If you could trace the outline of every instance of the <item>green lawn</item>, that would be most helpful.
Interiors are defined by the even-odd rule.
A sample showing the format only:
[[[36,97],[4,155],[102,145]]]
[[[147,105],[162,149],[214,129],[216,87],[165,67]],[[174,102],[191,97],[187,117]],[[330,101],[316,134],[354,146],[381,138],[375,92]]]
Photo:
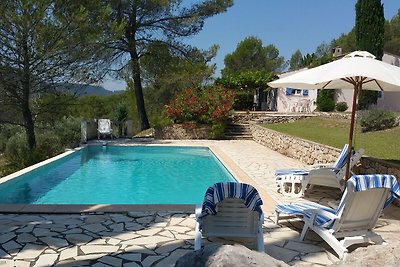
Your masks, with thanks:
[[[316,117],[296,121],[292,123],[278,124],[264,124],[263,126],[267,128],[309,140],[341,149],[344,143],[348,142],[349,129],[350,123],[348,120],[344,120]],[[381,131],[361,133],[360,126],[357,125],[354,139],[353,141],[356,148],[364,147],[367,155],[377,158],[400,163],[400,127]]]

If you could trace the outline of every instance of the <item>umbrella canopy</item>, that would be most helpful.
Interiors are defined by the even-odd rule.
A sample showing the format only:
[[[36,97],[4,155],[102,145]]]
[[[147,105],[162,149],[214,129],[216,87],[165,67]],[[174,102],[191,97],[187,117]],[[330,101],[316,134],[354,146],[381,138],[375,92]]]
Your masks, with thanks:
[[[346,179],[349,179],[350,169],[350,159],[354,129],[355,113],[358,93],[362,90],[389,91],[400,91],[400,68],[375,59],[375,56],[365,51],[355,51],[338,60],[298,73],[268,83],[272,88],[286,87],[302,89],[354,89],[350,130],[349,137],[349,153],[347,160]]]

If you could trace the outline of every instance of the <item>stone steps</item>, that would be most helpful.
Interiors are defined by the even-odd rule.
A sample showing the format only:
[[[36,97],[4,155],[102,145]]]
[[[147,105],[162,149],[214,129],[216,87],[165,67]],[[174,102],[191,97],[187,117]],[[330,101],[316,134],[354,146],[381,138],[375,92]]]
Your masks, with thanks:
[[[250,124],[240,123],[242,124],[236,123],[228,123],[226,130],[224,135],[225,139],[232,140],[252,140],[253,138],[249,125]]]

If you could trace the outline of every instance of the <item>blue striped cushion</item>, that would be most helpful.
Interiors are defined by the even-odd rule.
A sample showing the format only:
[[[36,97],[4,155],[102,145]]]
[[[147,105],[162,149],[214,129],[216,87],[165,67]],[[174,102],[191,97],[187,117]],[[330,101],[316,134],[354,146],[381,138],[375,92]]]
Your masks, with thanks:
[[[345,144],[336,161],[333,165],[333,168],[341,169],[346,163],[347,159],[348,151],[348,144]]]
[[[204,199],[202,207],[202,213],[201,217],[208,215],[213,215],[217,214],[216,205],[220,202],[227,198],[239,198],[245,200],[245,206],[254,211],[258,211],[261,217],[262,212],[261,207],[263,203],[257,191],[253,186],[243,183],[227,182],[229,183],[217,183],[207,189]]]

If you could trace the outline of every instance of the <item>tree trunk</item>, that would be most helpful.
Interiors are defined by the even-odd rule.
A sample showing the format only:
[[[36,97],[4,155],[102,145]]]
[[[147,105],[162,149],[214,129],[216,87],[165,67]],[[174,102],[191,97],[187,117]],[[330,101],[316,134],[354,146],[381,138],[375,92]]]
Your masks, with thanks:
[[[139,116],[140,128],[142,131],[150,128],[149,122],[147,117],[144,100],[141,80],[140,69],[138,58],[136,51],[131,51],[131,56],[132,72],[134,84],[134,89],[136,100],[138,115]]]
[[[24,107],[22,107],[23,111],[22,110],[24,121],[26,134],[28,146],[31,151],[36,145],[36,141],[34,129],[34,124],[31,111],[29,107],[29,104],[24,104]]]

